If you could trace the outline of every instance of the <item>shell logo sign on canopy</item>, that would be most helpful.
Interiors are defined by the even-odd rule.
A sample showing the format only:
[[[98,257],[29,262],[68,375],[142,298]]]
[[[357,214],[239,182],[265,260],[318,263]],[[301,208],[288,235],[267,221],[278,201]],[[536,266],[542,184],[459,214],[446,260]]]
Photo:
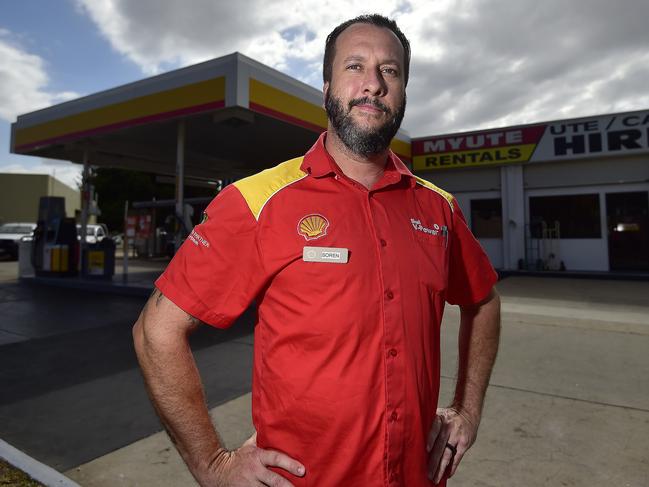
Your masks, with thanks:
[[[622,155],[649,153],[649,110],[560,121],[526,126],[503,128],[505,129],[471,132],[412,140],[413,163],[415,171],[422,171],[466,167],[473,167],[531,162],[543,162],[570,159],[591,158],[617,154]]]

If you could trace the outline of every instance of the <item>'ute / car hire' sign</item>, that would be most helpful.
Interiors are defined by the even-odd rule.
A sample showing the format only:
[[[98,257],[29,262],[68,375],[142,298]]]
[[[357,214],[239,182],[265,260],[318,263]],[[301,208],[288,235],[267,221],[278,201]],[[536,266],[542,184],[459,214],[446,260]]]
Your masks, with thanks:
[[[649,152],[649,110],[575,119],[499,129],[454,134],[416,139],[412,141],[413,164],[415,171],[421,171],[465,167],[475,167],[501,164],[531,162],[543,162],[567,159],[588,158],[618,154],[636,154]]]

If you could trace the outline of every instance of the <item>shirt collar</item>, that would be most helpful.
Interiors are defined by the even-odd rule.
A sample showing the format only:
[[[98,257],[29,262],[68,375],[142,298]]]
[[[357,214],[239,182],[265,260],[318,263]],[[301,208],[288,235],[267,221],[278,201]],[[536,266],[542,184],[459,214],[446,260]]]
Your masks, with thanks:
[[[305,155],[301,167],[301,169],[316,178],[332,175],[343,175],[338,165],[325,148],[325,141],[327,133],[325,130],[319,137],[315,143]],[[407,178],[412,186],[415,184],[415,178],[400,158],[389,149],[389,156],[383,176],[377,185],[384,186],[398,182],[403,178]]]

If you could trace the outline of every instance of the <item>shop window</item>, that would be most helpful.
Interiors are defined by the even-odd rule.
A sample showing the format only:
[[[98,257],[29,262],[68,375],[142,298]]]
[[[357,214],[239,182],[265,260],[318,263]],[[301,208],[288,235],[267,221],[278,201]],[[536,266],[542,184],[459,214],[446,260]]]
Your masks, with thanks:
[[[471,223],[472,231],[476,238],[502,238],[502,210],[500,197],[492,199],[471,200]]]
[[[533,238],[541,238],[542,221],[549,227],[555,227],[555,221],[559,223],[560,238],[601,238],[599,194],[582,194],[580,195],[570,195],[550,196],[530,197],[529,201],[530,215],[530,221],[534,223],[531,227],[531,234]]]

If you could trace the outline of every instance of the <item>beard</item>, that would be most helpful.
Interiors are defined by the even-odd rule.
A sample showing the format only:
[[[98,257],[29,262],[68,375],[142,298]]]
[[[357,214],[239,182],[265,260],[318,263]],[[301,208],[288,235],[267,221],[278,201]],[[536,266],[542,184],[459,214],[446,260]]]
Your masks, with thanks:
[[[348,104],[347,110],[344,109],[342,101],[338,98],[332,95],[327,96],[325,100],[325,107],[327,115],[336,134],[347,148],[355,154],[365,157],[381,153],[387,150],[393,137],[397,133],[405,113],[406,103],[406,96],[404,92],[403,101],[395,113],[379,101],[368,97],[353,99]],[[359,126],[353,119],[351,115],[352,107],[360,104],[369,104],[385,112],[388,116],[388,120],[380,126],[374,129],[365,129]]]

